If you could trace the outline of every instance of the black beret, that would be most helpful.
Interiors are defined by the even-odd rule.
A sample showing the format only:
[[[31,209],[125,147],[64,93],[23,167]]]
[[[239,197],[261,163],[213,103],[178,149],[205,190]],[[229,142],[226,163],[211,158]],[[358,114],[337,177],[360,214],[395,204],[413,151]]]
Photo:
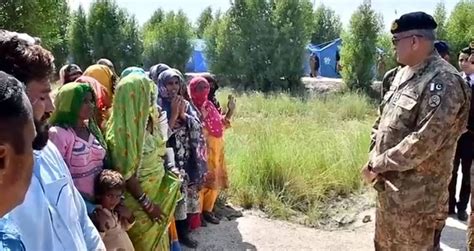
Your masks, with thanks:
[[[437,28],[437,24],[433,17],[423,12],[413,12],[402,15],[399,19],[397,19],[392,23],[391,32],[392,34],[418,29],[430,30],[434,30]]]
[[[439,40],[441,41],[436,41],[434,44],[435,47],[438,53],[442,55],[447,54],[449,54],[449,48],[448,44],[444,41],[443,41]]]

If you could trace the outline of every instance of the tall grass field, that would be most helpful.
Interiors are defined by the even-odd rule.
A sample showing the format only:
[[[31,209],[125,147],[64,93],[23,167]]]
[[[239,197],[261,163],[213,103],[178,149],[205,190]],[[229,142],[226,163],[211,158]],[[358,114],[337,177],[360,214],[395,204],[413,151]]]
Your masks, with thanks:
[[[360,168],[367,160],[370,130],[376,115],[376,107],[364,96],[356,94],[340,94],[303,101],[283,94],[270,96],[257,93],[237,95],[237,111],[233,120],[232,128],[226,131],[226,155],[231,184],[227,193],[231,201],[246,208],[258,208],[278,218],[288,218],[297,213],[301,213],[313,219],[318,219],[320,213],[318,209],[336,195],[348,195],[361,189]],[[228,90],[224,90],[218,95],[222,106],[226,105]]]

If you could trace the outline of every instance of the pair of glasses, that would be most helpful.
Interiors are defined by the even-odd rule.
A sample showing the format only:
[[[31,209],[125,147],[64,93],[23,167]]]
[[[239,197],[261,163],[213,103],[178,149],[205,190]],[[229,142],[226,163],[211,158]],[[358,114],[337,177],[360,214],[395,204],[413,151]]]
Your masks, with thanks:
[[[392,39],[392,43],[393,45],[397,45],[398,43],[399,42],[404,39],[416,37],[423,37],[422,35],[414,34],[415,35],[410,35],[402,37],[393,37]]]

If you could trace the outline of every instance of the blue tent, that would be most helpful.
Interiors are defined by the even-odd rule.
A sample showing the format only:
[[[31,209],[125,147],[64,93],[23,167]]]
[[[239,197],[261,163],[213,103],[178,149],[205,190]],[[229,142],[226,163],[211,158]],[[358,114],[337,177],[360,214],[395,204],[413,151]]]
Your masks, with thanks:
[[[324,77],[333,78],[340,78],[339,74],[336,70],[336,55],[340,49],[342,40],[339,38],[332,41],[327,42],[319,45],[315,45],[309,44],[306,48],[305,55],[304,60],[305,58],[304,65],[304,72],[309,76],[310,70],[309,59],[311,55],[316,55],[319,59],[320,68],[319,69],[319,75]]]
[[[193,41],[192,39],[193,50],[192,54],[186,65],[186,72],[208,72],[208,67],[206,58],[205,53],[205,41],[201,39],[194,39]]]

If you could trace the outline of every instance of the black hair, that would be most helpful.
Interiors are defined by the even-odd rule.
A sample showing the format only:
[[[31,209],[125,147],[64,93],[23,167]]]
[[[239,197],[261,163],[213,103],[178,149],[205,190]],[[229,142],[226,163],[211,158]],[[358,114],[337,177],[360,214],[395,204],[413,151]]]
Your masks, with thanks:
[[[24,149],[24,129],[27,123],[32,117],[31,111],[27,109],[26,105],[28,101],[25,101],[26,98],[24,94],[24,85],[12,76],[0,70],[0,142],[6,142],[12,146],[16,154],[22,154]]]
[[[26,85],[29,82],[33,80],[42,80],[51,77],[55,70],[53,55],[48,51],[39,45],[35,44],[31,44],[27,41],[19,37],[18,34],[4,30],[0,30],[0,70],[12,75]]]
[[[97,178],[95,186],[95,190],[96,194],[100,196],[111,190],[122,190],[122,192],[125,188],[125,181],[123,177],[119,172],[108,169],[104,169]]]

